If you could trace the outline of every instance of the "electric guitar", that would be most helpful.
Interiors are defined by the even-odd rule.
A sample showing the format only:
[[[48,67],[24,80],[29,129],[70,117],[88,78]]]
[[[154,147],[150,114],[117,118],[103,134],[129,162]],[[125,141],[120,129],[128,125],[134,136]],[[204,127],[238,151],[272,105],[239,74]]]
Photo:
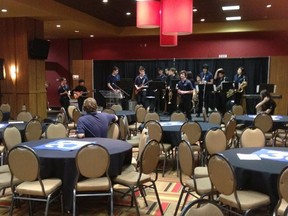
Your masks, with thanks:
[[[152,80],[150,80],[140,86],[137,88],[139,89],[135,88],[135,95],[136,95],[144,88],[148,88],[147,83],[148,85],[151,81],[152,83]]]

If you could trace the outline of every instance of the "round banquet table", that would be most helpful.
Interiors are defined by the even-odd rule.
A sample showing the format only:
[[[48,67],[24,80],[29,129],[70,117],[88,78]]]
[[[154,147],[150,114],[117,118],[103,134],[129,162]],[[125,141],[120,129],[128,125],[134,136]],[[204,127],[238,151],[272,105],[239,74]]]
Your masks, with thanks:
[[[121,174],[122,168],[123,166],[131,163],[132,153],[132,146],[128,143],[124,141],[105,138],[86,138],[82,139],[71,138],[67,138],[63,139],[44,139],[35,141],[25,142],[20,145],[26,145],[32,148],[36,153],[40,159],[41,163],[41,177],[56,177],[62,180],[63,195],[64,207],[65,211],[72,211],[73,195],[73,188],[75,181],[77,169],[75,163],[75,157],[78,149],[67,151],[44,149],[37,149],[37,147],[59,140],[64,141],[68,140],[73,142],[73,140],[80,141],[87,141],[92,143],[96,143],[100,145],[105,147],[108,151],[110,155],[110,166],[108,171],[110,176],[115,176]]]
[[[283,127],[287,122],[288,124],[288,116],[278,115],[272,115],[273,123],[273,130],[276,130],[278,128],[283,128]],[[235,116],[237,123],[241,123],[246,125],[244,126],[249,126],[253,125],[254,120],[256,116],[257,115],[238,115],[236,116]]]
[[[116,115],[119,117],[124,116],[126,116],[129,124],[131,124],[135,122],[136,120],[135,112],[133,111],[127,110],[123,110],[121,111],[116,111]]]
[[[230,149],[223,152],[222,153],[229,161],[235,171],[237,182],[238,188],[249,190],[253,190],[269,195],[271,202],[271,210],[273,210],[278,200],[278,193],[277,184],[279,175],[284,168],[288,166],[288,148],[264,147],[266,148],[240,148]],[[255,160],[251,159],[241,160],[239,159],[238,154],[252,154],[252,153],[260,155],[261,160]]]
[[[178,146],[181,141],[181,134],[180,129],[184,122],[178,121],[170,121],[168,122],[160,122],[160,124],[162,127],[163,131],[163,135],[162,139],[164,143],[171,143],[173,147],[176,146]],[[205,134],[209,129],[214,128],[218,128],[221,126],[216,124],[205,122],[197,122],[200,124],[202,131],[202,137],[201,139],[203,140]]]

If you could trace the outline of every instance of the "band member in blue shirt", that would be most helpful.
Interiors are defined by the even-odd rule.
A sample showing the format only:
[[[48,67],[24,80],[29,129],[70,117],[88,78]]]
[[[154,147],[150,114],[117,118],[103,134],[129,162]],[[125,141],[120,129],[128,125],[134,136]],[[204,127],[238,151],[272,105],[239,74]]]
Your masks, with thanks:
[[[136,77],[135,82],[135,93],[137,97],[137,104],[142,104],[146,109],[146,94],[147,90],[148,78],[146,74],[145,73],[145,68],[142,66],[140,66],[139,69],[139,75]]]

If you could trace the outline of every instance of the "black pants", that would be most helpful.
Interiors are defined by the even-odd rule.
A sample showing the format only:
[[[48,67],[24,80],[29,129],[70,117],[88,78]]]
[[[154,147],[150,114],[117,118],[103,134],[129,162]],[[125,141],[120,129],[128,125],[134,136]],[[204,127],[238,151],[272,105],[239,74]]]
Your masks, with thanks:
[[[70,99],[67,97],[61,97],[60,100],[61,107],[63,107],[66,111],[67,114],[68,112],[68,108],[70,104]]]
[[[181,100],[179,105],[179,109],[186,114],[186,118],[189,120],[191,120],[191,111],[192,97],[183,97],[182,95]]]
[[[143,107],[147,108],[146,101],[146,91],[142,91],[138,93],[137,96],[137,104],[142,104],[143,106]]]

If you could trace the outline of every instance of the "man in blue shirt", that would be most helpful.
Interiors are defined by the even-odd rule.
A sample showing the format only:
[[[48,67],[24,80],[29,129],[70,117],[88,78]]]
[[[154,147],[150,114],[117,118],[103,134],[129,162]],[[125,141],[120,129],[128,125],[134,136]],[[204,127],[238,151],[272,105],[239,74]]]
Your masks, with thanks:
[[[139,75],[136,77],[135,82],[135,93],[137,97],[137,104],[142,104],[146,109],[147,104],[146,103],[146,96],[148,85],[147,87],[148,82],[148,78],[146,74],[145,73],[145,68],[142,66],[140,66],[139,69]]]
[[[111,122],[114,122],[118,120],[117,116],[113,114],[103,113],[97,113],[97,103],[95,99],[90,97],[85,100],[83,106],[84,111],[88,112],[87,113],[86,115],[82,116],[78,119],[77,126],[77,136],[78,138],[91,137],[99,137],[106,138],[107,136],[108,129]]]
[[[115,92],[120,91],[115,87],[117,86],[114,86],[118,80],[119,82],[120,80],[120,75],[118,74],[119,72],[119,68],[115,66],[114,66],[112,70],[112,74],[110,74],[107,78],[107,85],[109,89]]]

